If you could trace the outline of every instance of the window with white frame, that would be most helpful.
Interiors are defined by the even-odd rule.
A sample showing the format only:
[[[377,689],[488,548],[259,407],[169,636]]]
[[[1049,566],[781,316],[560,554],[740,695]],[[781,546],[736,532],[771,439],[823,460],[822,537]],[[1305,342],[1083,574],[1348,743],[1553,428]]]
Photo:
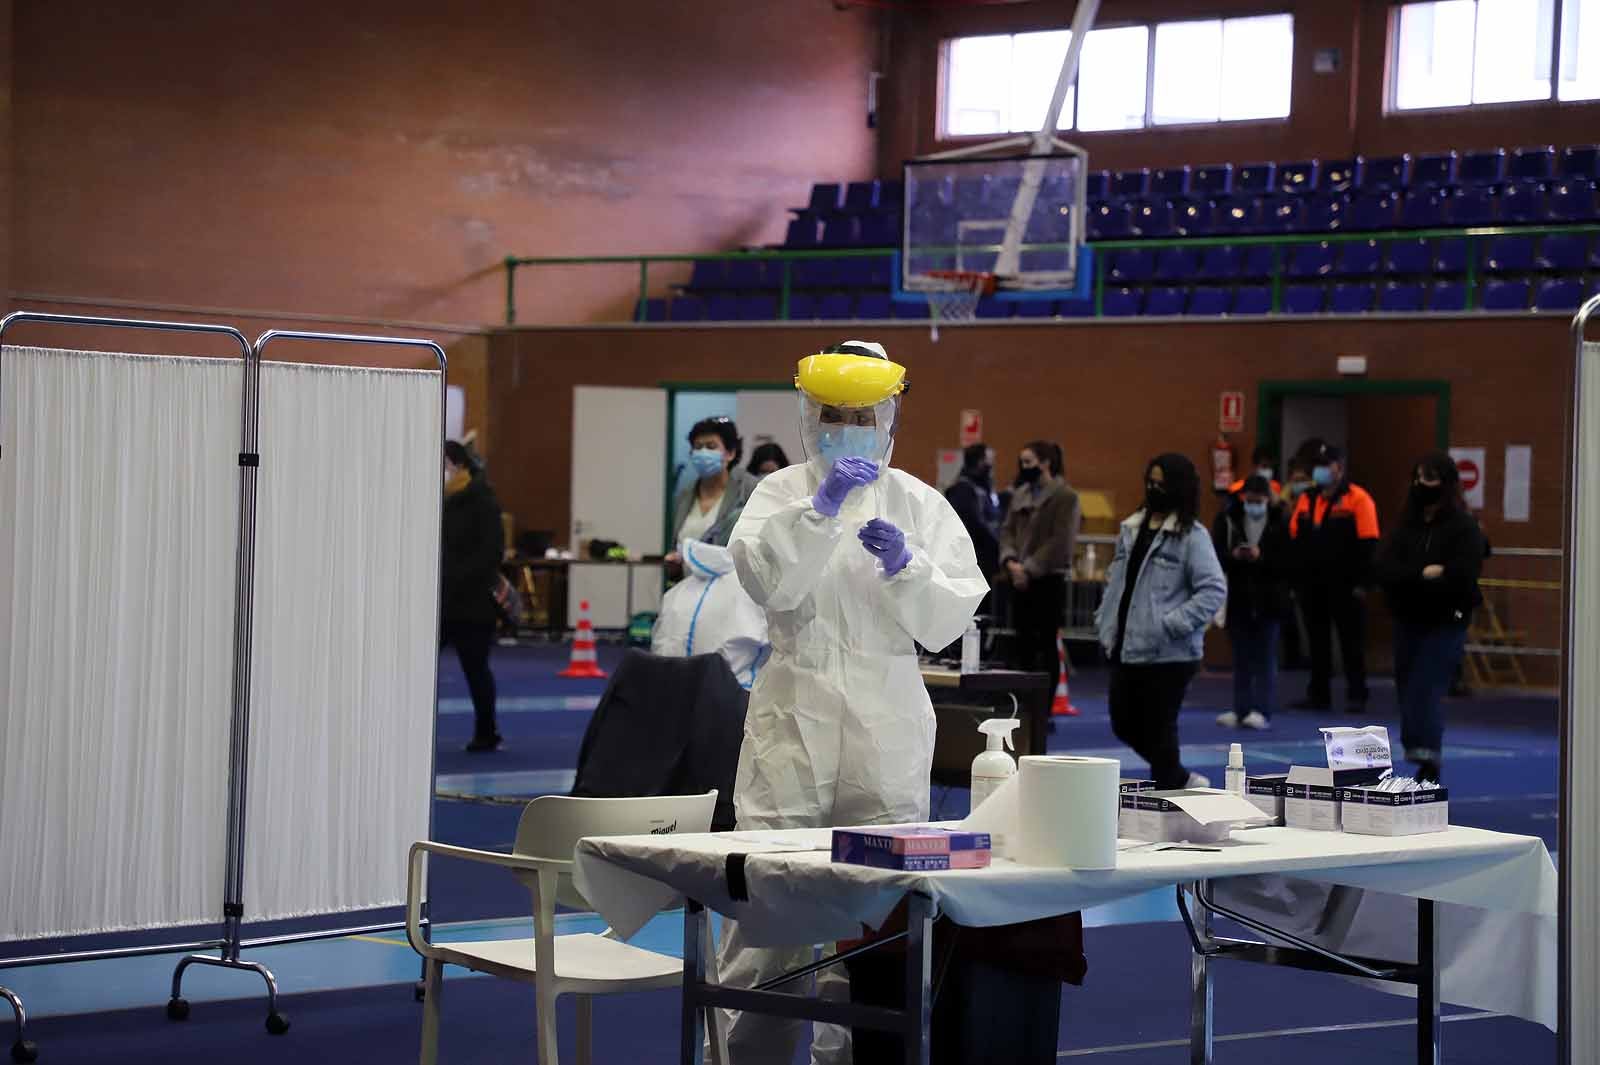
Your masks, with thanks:
[[[1289,113],[1293,39],[1293,16],[1279,14],[1253,17],[1110,27],[1093,30],[1085,37],[1076,83],[1068,92],[1057,128],[1087,131],[1128,130],[1154,125],[1285,118]],[[1070,30],[957,38],[947,43],[941,133],[949,137],[1037,131],[1041,126],[1071,38]]]
[[[1600,98],[1600,0],[1430,0],[1398,6],[1391,29],[1392,71],[1389,106],[1396,111],[1549,100],[1584,100]]]

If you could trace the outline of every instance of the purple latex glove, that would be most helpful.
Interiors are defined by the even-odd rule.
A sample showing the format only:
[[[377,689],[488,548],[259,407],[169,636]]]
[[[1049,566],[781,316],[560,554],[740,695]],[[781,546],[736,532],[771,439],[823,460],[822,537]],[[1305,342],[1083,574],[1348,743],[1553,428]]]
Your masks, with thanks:
[[[876,462],[853,456],[837,459],[813,499],[813,506],[820,513],[828,517],[836,517],[849,492],[854,489],[869,484],[878,478],[878,468]]]
[[[879,559],[883,566],[886,575],[894,576],[911,561],[911,553],[907,547],[904,533],[891,523],[875,518],[867,522],[860,530],[858,535],[864,547]]]

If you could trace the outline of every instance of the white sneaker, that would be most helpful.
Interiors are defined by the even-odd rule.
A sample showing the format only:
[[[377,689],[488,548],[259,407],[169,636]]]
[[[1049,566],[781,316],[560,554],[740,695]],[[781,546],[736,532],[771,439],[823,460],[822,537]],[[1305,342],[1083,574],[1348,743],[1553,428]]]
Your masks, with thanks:
[[[1237,728],[1240,723],[1240,717],[1235,711],[1227,711],[1218,715],[1215,720],[1217,725],[1227,728]]]
[[[1254,710],[1246,714],[1240,722],[1242,727],[1254,730],[1266,730],[1270,728],[1270,721],[1260,711]]]
[[[1187,781],[1185,787],[1190,789],[1197,788],[1210,788],[1212,785],[1209,778],[1198,773],[1191,772]]]

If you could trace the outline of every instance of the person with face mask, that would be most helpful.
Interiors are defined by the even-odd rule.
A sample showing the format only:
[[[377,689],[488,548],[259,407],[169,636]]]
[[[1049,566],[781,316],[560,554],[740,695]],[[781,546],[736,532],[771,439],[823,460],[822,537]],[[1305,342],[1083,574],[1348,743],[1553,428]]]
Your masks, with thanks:
[[[1278,650],[1281,622],[1289,610],[1288,586],[1289,544],[1286,513],[1265,477],[1259,474],[1248,477],[1213,524],[1212,538],[1228,584],[1226,627],[1232,650],[1234,681],[1234,708],[1216,717],[1220,726],[1267,729],[1278,702]]]
[[[1066,600],[1066,573],[1074,560],[1082,516],[1079,497],[1062,476],[1062,449],[1051,441],[1037,440],[1026,445],[1019,454],[1017,478],[1000,537],[1001,570],[995,572],[994,581],[1007,592],[1016,639],[1015,668],[1049,674],[1053,691],[1059,680],[1060,656],[1056,640],[1064,620]]]
[[[1144,505],[1121,524],[1107,578],[1105,593],[1096,615],[1098,637],[1112,667],[1108,700],[1114,734],[1147,761],[1158,788],[1207,787],[1211,782],[1182,765],[1177,719],[1187,689],[1203,655],[1205,630],[1227,598],[1227,583],[1209,535],[1196,520],[1200,482],[1193,463],[1183,455],[1167,452],[1146,464]]]
[[[505,544],[501,510],[477,456],[457,440],[445,442],[444,493],[441,545],[441,646],[453,646],[466,679],[474,710],[474,736],[465,749],[473,754],[498,751],[503,741],[497,729],[495,679],[489,665],[498,617],[495,596]]]
[[[781,446],[770,440],[754,448],[746,471],[758,481],[770,474],[788,466],[790,463]]]
[[[1465,505],[1456,464],[1446,453],[1430,453],[1416,463],[1403,515],[1383,545],[1375,568],[1394,619],[1394,661],[1405,757],[1416,765],[1419,779],[1440,780],[1444,726],[1441,702],[1462,659],[1471,614],[1483,601],[1479,583],[1486,545],[1478,522]]]
[[[974,443],[963,451],[963,465],[957,480],[946,489],[945,496],[972,540],[980,569],[985,573],[993,573],[999,568],[999,506],[992,479],[993,451],[984,443]]]
[[[1364,714],[1368,697],[1365,660],[1365,596],[1380,535],[1377,509],[1370,494],[1347,479],[1342,450],[1324,443],[1306,458],[1311,467],[1313,488],[1301,495],[1290,516],[1290,534],[1299,575],[1296,595],[1307,625],[1311,670],[1306,699],[1296,709],[1325,710],[1331,708],[1332,634],[1337,629],[1346,678],[1346,711]]]
[[[940,492],[889,464],[906,384],[905,373],[876,342],[848,341],[800,361],[796,378],[806,461],[771,474],[756,488],[732,534],[730,548],[742,587],[766,613],[772,651],[751,692],[734,794],[738,828],[744,830],[921,822],[928,817],[935,719],[919,666],[916,644],[940,649],[960,637],[987,588],[965,528]],[[737,922],[724,920],[717,975],[724,985],[747,988],[810,962],[813,948],[756,948],[745,941]],[[802,1021],[733,1012],[724,1022],[732,1064],[791,1063]],[[811,1049],[813,1062],[849,1061],[848,1032],[818,1024]],[[848,996],[848,981],[831,967],[817,977],[818,996],[837,1001]]]
[[[669,578],[678,579],[684,572],[683,540],[690,540],[724,547],[757,480],[736,465],[742,453],[742,443],[733,419],[715,415],[696,422],[687,436],[691,447],[688,470],[692,476],[677,493],[674,502],[672,548],[664,559]]]
[[[1252,456],[1252,471],[1234,482],[1227,491],[1230,497],[1237,496],[1243,491],[1246,482],[1250,476],[1259,476],[1268,482],[1271,495],[1277,497],[1281,495],[1284,489],[1282,484],[1275,478],[1275,458],[1270,448],[1263,445],[1255,447]]]

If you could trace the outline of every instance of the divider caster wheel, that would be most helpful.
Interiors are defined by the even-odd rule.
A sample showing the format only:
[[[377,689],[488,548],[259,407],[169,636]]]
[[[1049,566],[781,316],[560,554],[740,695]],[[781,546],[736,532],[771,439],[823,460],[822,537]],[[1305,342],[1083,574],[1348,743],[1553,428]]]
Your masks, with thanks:
[[[425,981],[418,980],[414,986],[414,999],[418,1002],[423,1002],[426,998],[426,986]]]
[[[11,1060],[19,1065],[26,1065],[37,1060],[38,1052],[36,1044],[30,1041],[16,1041],[10,1049]]]
[[[290,1028],[290,1022],[285,1016],[277,1012],[273,1012],[266,1017],[265,1027],[269,1034],[276,1035],[282,1035],[288,1032]]]
[[[175,1022],[188,1020],[190,1014],[190,1003],[184,998],[171,998],[167,1004],[166,1011],[168,1019]]]

